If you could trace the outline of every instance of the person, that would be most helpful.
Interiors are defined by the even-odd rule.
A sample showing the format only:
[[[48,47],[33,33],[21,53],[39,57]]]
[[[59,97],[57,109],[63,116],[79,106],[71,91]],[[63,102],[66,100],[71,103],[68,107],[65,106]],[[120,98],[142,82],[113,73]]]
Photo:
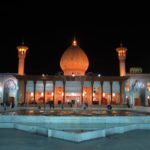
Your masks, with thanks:
[[[107,108],[110,112],[112,109],[112,107],[110,103],[108,106],[107,104]]]
[[[85,102],[86,107],[88,108],[88,104],[89,103]]]
[[[72,102],[70,102],[70,106],[72,109]]]
[[[11,108],[14,108],[15,107],[15,103],[13,102],[12,101]]]
[[[54,111],[54,103],[51,104],[53,109]]]
[[[54,108],[52,102],[50,100],[49,105],[50,111],[53,106],[53,110]]]
[[[4,109],[6,112],[6,103],[4,101]]]
[[[132,104],[130,106],[132,109],[134,105]]]
[[[130,108],[130,105],[127,101],[127,107]]]
[[[54,103],[51,101],[48,102],[49,105],[50,111],[52,107],[54,110]]]
[[[87,107],[86,103],[83,103],[83,109],[85,110]]]
[[[127,96],[127,107],[130,108],[129,98]]]
[[[41,106],[39,104],[38,109],[41,110]]]
[[[61,109],[64,109],[64,106],[62,102],[61,105]]]

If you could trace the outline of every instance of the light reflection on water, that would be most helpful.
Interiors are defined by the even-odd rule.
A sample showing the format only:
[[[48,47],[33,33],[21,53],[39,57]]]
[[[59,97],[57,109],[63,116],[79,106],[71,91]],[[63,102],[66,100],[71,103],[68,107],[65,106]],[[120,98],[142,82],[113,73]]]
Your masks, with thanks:
[[[97,111],[99,110],[80,110],[76,111],[68,110],[53,110],[49,111],[39,110],[40,111],[32,110],[20,110],[16,111],[13,111],[1,112],[2,115],[34,115],[55,116],[146,116],[150,115],[150,113],[133,111],[123,110],[113,110],[111,111],[103,110]]]

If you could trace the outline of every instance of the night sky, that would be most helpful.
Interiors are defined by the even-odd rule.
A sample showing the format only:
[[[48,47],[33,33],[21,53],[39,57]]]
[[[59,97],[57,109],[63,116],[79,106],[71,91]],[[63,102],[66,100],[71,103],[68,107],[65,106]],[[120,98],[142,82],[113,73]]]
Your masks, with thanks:
[[[116,20],[108,22],[104,21],[108,16],[101,18],[100,14],[98,19],[94,14],[88,15],[87,10],[83,10],[81,14],[79,15],[80,10],[69,9],[64,12],[62,8],[62,13],[59,8],[51,10],[52,6],[50,7],[34,7],[23,4],[19,6],[19,5],[10,4],[8,5],[0,5],[0,50],[1,54],[0,63],[0,73],[17,73],[18,65],[18,59],[16,46],[20,44],[23,39],[25,43],[29,47],[26,58],[25,65],[25,70],[26,74],[48,74],[53,75],[60,71],[61,71],[59,63],[61,57],[64,51],[71,45],[74,36],[75,34],[79,45],[85,52],[89,58],[90,64],[89,68],[87,72],[99,73],[102,75],[119,75],[119,63],[117,53],[115,49],[117,48],[122,40],[124,46],[128,48],[127,54],[126,65],[126,69],[128,73],[130,67],[142,67],[144,73],[150,73],[150,66],[149,60],[150,54],[148,54],[150,51],[150,24],[142,22],[137,22],[123,21]]]

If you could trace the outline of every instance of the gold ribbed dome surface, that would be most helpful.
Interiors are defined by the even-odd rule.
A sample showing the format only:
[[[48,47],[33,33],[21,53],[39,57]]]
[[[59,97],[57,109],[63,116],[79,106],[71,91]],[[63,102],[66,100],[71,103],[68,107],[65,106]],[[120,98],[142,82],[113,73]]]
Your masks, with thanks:
[[[61,58],[60,63],[61,68],[66,76],[68,75],[69,76],[73,75],[80,76],[85,75],[86,70],[87,70],[89,65],[89,61],[87,56],[83,50],[78,46],[76,40],[74,40],[72,44],[63,54]]]

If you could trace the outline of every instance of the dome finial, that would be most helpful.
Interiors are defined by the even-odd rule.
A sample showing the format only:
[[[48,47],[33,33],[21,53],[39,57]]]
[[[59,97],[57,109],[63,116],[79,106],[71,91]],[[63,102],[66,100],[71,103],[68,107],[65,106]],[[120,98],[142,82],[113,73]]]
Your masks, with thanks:
[[[24,45],[24,39],[22,39],[21,44],[22,45]]]
[[[123,42],[121,40],[120,45],[120,47],[123,47]]]
[[[74,35],[73,41],[72,45],[75,46],[77,46],[76,36]]]

